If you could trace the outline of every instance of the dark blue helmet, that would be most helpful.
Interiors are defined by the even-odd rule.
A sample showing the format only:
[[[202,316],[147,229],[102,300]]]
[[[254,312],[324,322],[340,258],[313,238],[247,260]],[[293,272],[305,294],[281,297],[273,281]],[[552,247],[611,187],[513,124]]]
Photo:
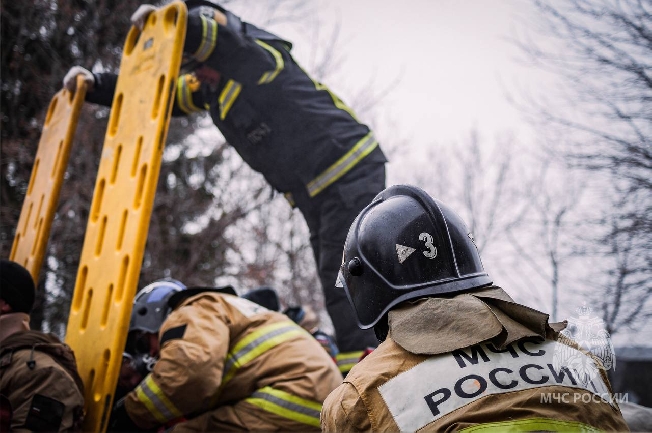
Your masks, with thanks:
[[[129,331],[143,331],[157,334],[161,326],[169,314],[171,310],[168,302],[173,295],[181,291],[186,290],[186,286],[177,280],[166,278],[167,279],[158,280],[148,285],[138,292],[134,300]]]

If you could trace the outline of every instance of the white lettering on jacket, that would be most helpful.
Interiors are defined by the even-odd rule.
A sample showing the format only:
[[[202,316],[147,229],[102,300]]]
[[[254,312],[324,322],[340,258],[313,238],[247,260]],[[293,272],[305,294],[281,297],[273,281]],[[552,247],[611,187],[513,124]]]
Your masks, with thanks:
[[[435,356],[396,376],[378,388],[394,419],[401,431],[415,431],[453,411],[485,396],[548,386],[560,386],[583,389],[598,396],[607,396],[611,393],[599,374],[585,383],[580,380],[581,376],[569,365],[565,365],[553,360],[555,350],[574,350],[589,364],[596,365],[589,356],[568,346],[557,347],[563,343],[548,340],[540,343],[522,340],[507,346],[504,350],[498,350],[490,343],[478,345]],[[613,405],[613,401],[601,399]]]

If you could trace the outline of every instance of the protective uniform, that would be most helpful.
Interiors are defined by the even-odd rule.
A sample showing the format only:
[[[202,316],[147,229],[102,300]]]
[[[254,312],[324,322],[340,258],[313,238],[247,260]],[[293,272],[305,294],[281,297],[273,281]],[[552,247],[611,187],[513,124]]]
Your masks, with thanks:
[[[184,419],[173,427],[173,432],[192,431],[277,430],[319,431],[319,416],[323,400],[343,379],[332,361],[309,334],[282,314],[270,311],[252,302],[229,294],[217,293],[208,289],[189,289],[171,297],[169,303],[173,309],[161,327],[159,333],[160,348],[159,359],[152,371],[125,399],[125,408],[132,421],[142,428],[151,428]]]
[[[497,286],[447,298],[428,298],[408,302],[389,312],[389,337],[374,351],[349,372],[342,385],[324,401],[321,430],[331,432],[364,431],[456,431],[467,428],[471,431],[507,431],[511,428],[544,431],[628,431],[603,369],[591,370],[599,372],[586,383],[582,383],[582,371],[575,372],[569,364],[571,360],[593,365],[593,359],[573,348],[562,347],[556,336],[561,327],[547,324],[547,315],[515,303]],[[571,349],[572,355],[560,356]]]
[[[74,432],[81,431],[84,409],[83,385],[77,371],[74,356],[70,348],[53,335],[29,330],[29,316],[25,313],[13,313],[0,316],[0,393],[5,397],[4,404],[9,403],[11,407],[11,432],[45,431]]]
[[[592,431],[600,429],[627,431],[602,364],[566,338],[559,342],[559,332],[566,324],[548,324],[548,315],[514,302],[501,288],[494,286],[483,268],[471,235],[462,220],[446,206],[416,187],[397,185],[382,192],[355,220],[348,235],[338,284],[346,291],[356,311],[360,326],[372,327],[384,342],[350,371],[345,380],[325,401],[322,416],[323,431],[504,431]]]
[[[357,329],[354,317],[343,293],[333,288],[347,229],[357,214],[385,185],[385,157],[372,133],[328,87],[314,80],[301,69],[290,54],[291,43],[243,21],[215,4],[215,8],[189,8],[185,51],[191,53],[195,62],[204,64],[220,72],[221,78],[216,86],[201,83],[192,73],[179,77],[173,116],[208,110],[214,123],[247,164],[262,174],[273,188],[285,194],[292,205],[300,209],[309,227],[312,246],[329,313],[334,325],[337,342],[342,358],[357,359],[368,346],[376,347],[377,342],[372,333]],[[86,100],[109,106],[113,99],[116,75],[96,73],[94,90],[86,94]],[[219,25],[213,17],[214,10],[219,10],[227,16],[227,25]]]

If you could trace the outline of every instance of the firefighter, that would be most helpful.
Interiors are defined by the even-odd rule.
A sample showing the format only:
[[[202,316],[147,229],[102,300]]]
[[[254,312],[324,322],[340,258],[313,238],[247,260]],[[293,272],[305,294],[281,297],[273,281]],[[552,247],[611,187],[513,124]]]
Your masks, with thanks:
[[[576,345],[558,341],[563,324],[548,324],[548,315],[514,302],[484,271],[473,237],[462,220],[449,208],[417,187],[396,184],[381,192],[357,217],[348,234],[337,284],[346,292],[362,328],[373,328],[382,344],[350,371],[343,383],[325,400],[322,415],[322,430],[330,432],[359,431],[473,431],[566,431],[628,430],[601,363]]]
[[[173,115],[184,115],[206,110],[221,133],[251,168],[261,173],[272,187],[285,195],[291,206],[298,208],[306,220],[310,233],[310,239],[328,311],[333,323],[341,358],[347,365],[367,348],[378,344],[372,332],[359,329],[345,295],[333,287],[337,273],[347,229],[360,210],[385,187],[385,168],[386,158],[369,128],[358,120],[353,111],[326,86],[309,76],[294,60],[290,52],[293,44],[243,21],[235,15],[210,1],[187,0],[188,14],[182,73],[179,79]],[[85,100],[107,106],[112,103],[117,77],[111,73],[92,73],[75,65],[64,78],[64,86],[74,91],[77,74],[84,75],[89,87]],[[155,6],[142,4],[132,17],[132,22],[141,29]]]
[[[337,356],[339,351],[333,337],[320,329],[318,316],[310,306],[291,305],[283,310],[283,313],[313,336],[333,359],[337,364]],[[277,293],[274,288],[267,286],[261,286],[244,294],[242,297],[258,304],[272,311],[281,311],[280,301]]]
[[[281,313],[271,311],[238,296],[230,286],[219,288],[187,288],[173,280],[161,280],[148,285],[137,294],[133,306],[127,350],[135,355],[146,354],[158,359],[144,379],[116,405],[110,424],[113,431],[130,431],[172,426],[174,432],[253,430],[300,431],[319,431],[319,417],[322,403],[326,396],[341,383],[342,377],[333,362],[309,334]]]
[[[0,403],[2,407],[0,411],[1,425],[8,428],[1,431],[23,432],[36,431],[61,432],[81,432],[84,413],[84,403],[83,384],[77,370],[75,359],[72,350],[54,335],[30,330],[29,323],[35,297],[35,285],[30,273],[18,263],[7,260],[0,260]]]

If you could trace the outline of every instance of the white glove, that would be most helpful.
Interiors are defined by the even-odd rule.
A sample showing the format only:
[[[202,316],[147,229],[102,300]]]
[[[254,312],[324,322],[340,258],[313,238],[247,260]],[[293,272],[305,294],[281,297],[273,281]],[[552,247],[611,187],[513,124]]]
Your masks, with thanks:
[[[77,83],[77,76],[82,75],[87,85],[88,90],[92,90],[95,82],[94,76],[91,72],[80,66],[73,66],[68,72],[65,76],[63,80],[63,86],[71,92],[75,92]]]
[[[154,5],[144,4],[140,5],[136,12],[133,13],[130,19],[133,25],[142,31],[149,15],[158,9]]]

